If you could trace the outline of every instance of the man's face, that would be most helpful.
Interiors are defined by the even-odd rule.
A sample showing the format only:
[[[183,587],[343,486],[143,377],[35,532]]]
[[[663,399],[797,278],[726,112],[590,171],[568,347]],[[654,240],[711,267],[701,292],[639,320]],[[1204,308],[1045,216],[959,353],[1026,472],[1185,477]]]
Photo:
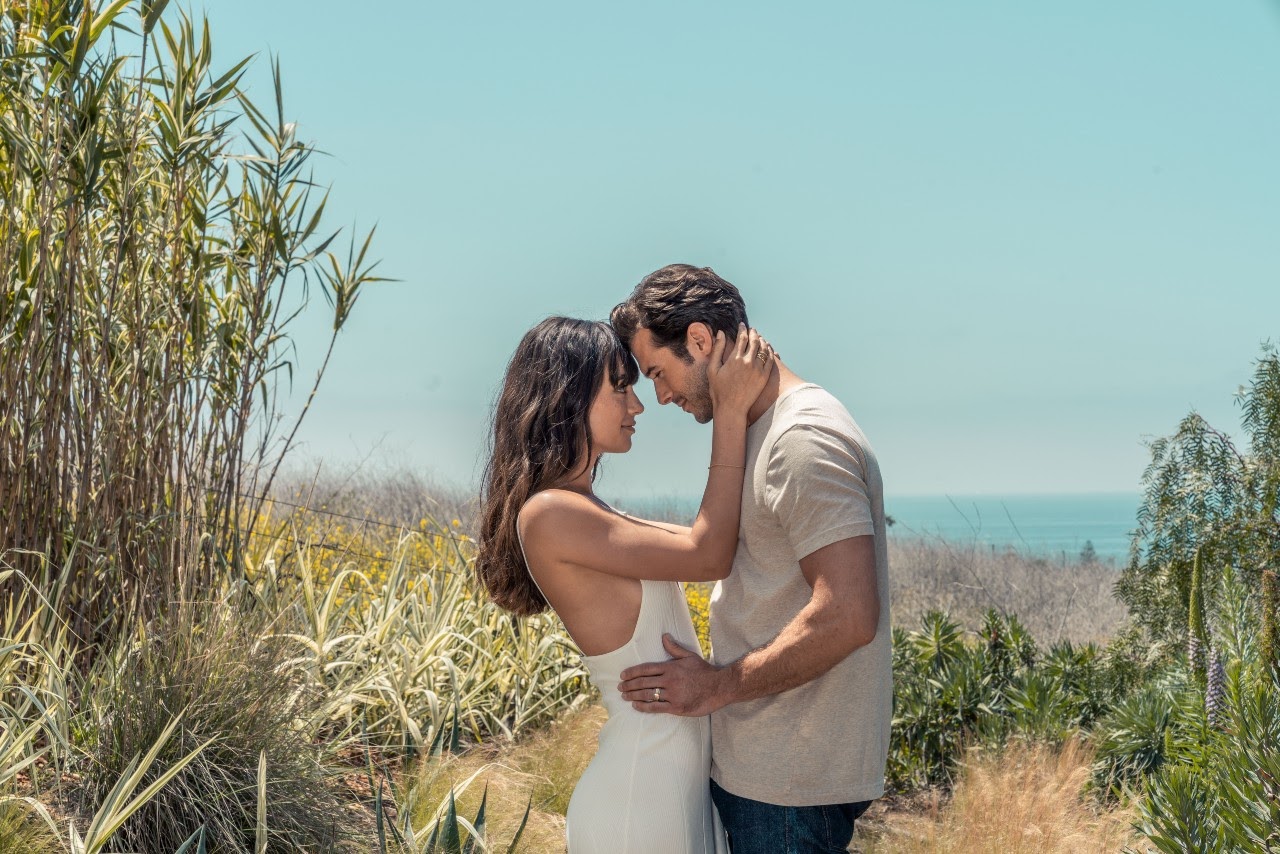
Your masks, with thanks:
[[[708,370],[710,348],[701,329],[701,324],[695,324],[691,329],[688,340],[690,361],[683,360],[670,348],[657,346],[649,329],[639,329],[631,341],[631,349],[643,374],[653,381],[658,402],[663,405],[674,402],[701,423],[708,423],[712,418],[712,404],[709,391]]]

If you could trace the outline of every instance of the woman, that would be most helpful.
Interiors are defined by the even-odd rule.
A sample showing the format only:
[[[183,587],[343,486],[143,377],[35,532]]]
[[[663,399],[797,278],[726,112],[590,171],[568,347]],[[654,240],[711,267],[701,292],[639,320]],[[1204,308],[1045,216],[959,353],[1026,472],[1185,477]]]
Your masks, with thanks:
[[[510,361],[494,416],[492,447],[482,501],[477,574],[498,605],[518,614],[536,614],[551,605],[580,649],[609,715],[599,737],[599,749],[571,797],[566,829],[570,854],[653,854],[718,854],[727,850],[709,793],[710,738],[709,719],[639,713],[615,690],[620,672],[628,666],[667,657],[660,640],[664,631],[695,650],[697,642],[679,581],[711,581],[727,577],[737,543],[748,409],[763,389],[771,364],[771,351],[755,332],[741,328],[734,343],[717,333],[707,373],[714,414],[712,456],[702,505],[691,528],[636,519],[616,512],[594,495],[591,485],[602,455],[630,450],[637,415],[644,410],[632,388],[639,374],[635,362],[607,324],[556,317],[544,321],[527,333]]]

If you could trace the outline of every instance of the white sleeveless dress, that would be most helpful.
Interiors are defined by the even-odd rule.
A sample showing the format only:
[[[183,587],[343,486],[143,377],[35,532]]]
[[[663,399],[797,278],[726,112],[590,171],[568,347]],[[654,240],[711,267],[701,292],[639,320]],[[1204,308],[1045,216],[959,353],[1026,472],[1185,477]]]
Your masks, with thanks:
[[[592,681],[601,695],[608,717],[600,732],[598,750],[577,784],[567,811],[566,833],[569,854],[728,854],[728,845],[710,794],[710,718],[637,712],[616,688],[621,672],[630,666],[668,659],[661,637],[667,632],[685,647],[698,650],[698,641],[680,584],[669,581],[641,580],[642,596],[634,634],[624,646],[604,654],[583,657]]]
[[[607,654],[583,657],[609,716],[599,735],[599,749],[574,790],[567,812],[568,854],[726,854],[728,848],[709,790],[711,750],[709,718],[637,712],[616,688],[621,672],[629,666],[670,658],[661,644],[662,633],[670,633],[680,644],[697,650],[698,643],[683,593],[677,582],[642,580],[642,599],[635,631],[629,643]]]

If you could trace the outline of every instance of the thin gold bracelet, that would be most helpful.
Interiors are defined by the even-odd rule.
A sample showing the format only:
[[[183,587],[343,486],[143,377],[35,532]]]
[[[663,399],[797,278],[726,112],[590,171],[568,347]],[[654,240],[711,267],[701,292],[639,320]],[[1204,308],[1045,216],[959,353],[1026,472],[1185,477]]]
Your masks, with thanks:
[[[734,465],[730,464],[715,464],[713,463],[708,466],[709,469],[716,467],[724,467],[731,468],[740,469],[745,471],[745,466]]]

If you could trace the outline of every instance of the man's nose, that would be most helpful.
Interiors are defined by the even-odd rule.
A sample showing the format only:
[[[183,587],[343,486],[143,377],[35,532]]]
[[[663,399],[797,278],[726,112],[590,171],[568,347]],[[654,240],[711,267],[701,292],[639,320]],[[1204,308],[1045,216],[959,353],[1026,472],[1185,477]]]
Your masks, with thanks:
[[[673,400],[673,395],[670,389],[663,384],[655,383],[655,391],[657,399],[660,405],[665,405],[669,403]]]

